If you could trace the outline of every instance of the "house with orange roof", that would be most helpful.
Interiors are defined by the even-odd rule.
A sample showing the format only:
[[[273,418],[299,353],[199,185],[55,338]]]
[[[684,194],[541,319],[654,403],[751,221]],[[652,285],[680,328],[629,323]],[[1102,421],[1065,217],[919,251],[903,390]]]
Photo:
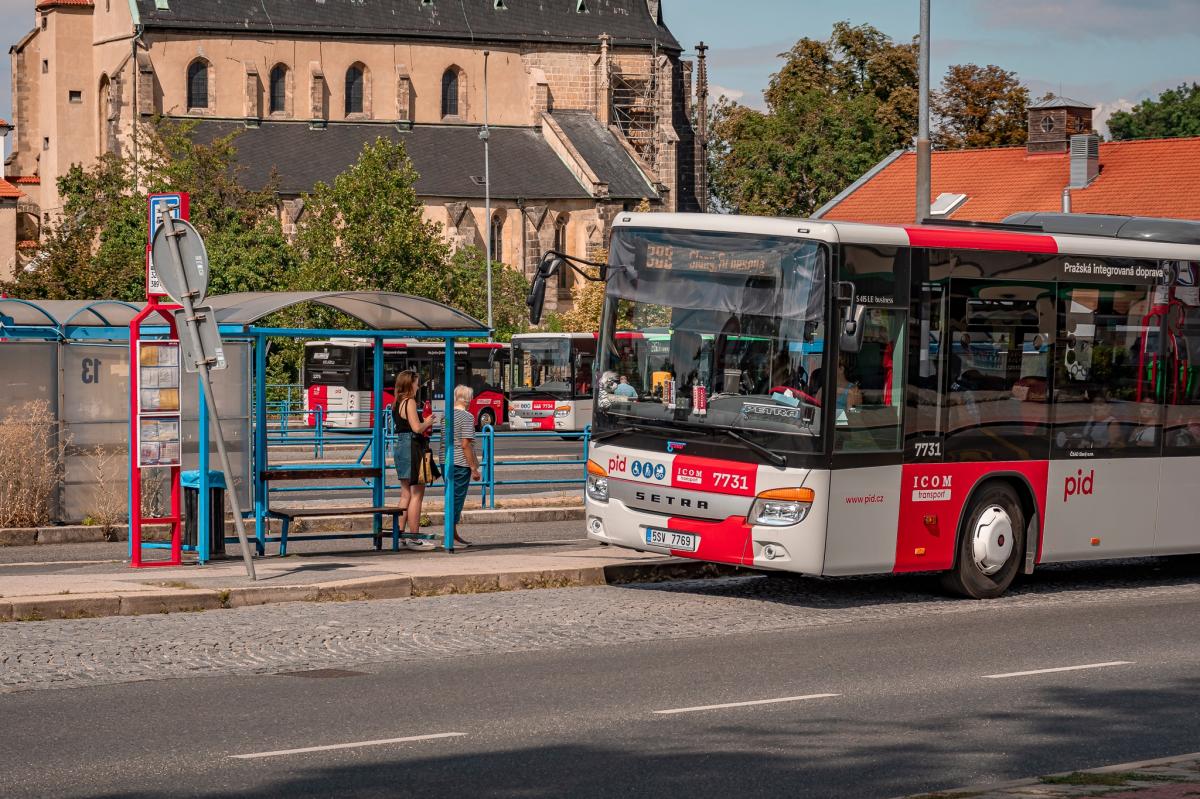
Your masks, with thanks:
[[[933,219],[999,222],[1020,211],[1059,212],[1144,216],[1200,220],[1200,193],[1193,188],[1200,184],[1200,137],[1103,142],[1092,130],[1092,106],[1067,98],[1057,97],[1028,107],[1028,140],[1026,146],[934,151],[931,163]],[[916,154],[897,150],[815,213],[816,218],[875,223],[910,223],[915,219]]]

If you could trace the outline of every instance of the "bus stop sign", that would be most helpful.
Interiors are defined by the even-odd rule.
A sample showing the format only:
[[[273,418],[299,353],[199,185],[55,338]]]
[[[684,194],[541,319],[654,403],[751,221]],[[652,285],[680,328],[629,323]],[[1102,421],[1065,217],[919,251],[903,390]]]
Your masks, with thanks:
[[[185,220],[175,219],[170,227],[160,224],[156,230],[151,244],[153,264],[163,288],[175,303],[183,304],[183,297],[188,296],[193,304],[200,304],[206,299],[209,275],[209,262],[205,246],[198,232]],[[175,259],[170,240],[173,236],[179,242],[179,258]]]

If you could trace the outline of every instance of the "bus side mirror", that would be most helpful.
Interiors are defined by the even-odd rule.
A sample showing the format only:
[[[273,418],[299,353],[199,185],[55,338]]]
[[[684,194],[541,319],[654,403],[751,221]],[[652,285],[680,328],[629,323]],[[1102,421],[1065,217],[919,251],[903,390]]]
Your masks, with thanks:
[[[839,307],[843,306],[839,347],[841,352],[850,353],[858,353],[861,349],[864,330],[863,319],[865,309],[858,304],[856,288],[852,282],[842,281],[837,284],[837,299]]]
[[[543,310],[547,284],[550,278],[554,276],[559,268],[566,268],[560,257],[549,251],[542,259],[533,277],[526,301],[529,312],[529,324],[536,325],[540,323]]]

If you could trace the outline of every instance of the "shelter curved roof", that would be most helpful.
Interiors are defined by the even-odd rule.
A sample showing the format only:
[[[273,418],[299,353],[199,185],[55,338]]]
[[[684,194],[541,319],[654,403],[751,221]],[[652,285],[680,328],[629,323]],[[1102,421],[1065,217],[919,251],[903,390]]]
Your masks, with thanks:
[[[2,297],[0,301],[0,315],[15,326],[46,327],[61,327],[69,325],[108,327],[118,327],[127,326],[136,314],[144,307],[144,303],[133,303],[117,300],[30,300]]]
[[[488,330],[486,324],[463,312],[430,299],[392,292],[357,291],[353,292],[273,292],[239,293],[211,297],[205,302],[212,307],[220,324],[249,326],[276,312],[308,302],[315,303],[344,313],[360,321],[369,328],[379,330],[477,331],[485,336]]]

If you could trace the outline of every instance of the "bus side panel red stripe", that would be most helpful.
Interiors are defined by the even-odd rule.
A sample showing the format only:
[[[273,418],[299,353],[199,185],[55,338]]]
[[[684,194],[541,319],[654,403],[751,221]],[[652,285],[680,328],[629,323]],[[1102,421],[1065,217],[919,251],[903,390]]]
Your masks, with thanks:
[[[949,248],[1054,254],[1058,254],[1058,244],[1053,236],[986,230],[964,230],[937,228],[905,227],[910,243],[913,247]]]
[[[754,566],[754,557],[752,535],[752,528],[746,524],[744,517],[734,516],[721,521],[707,521],[683,518],[670,518],[667,523],[668,529],[678,532],[693,533],[700,536],[700,544],[697,552],[672,551],[672,555],[707,561],[738,565]]]
[[[1031,486],[1038,509],[1039,523],[1037,547],[1040,561],[1045,515],[1048,465],[1046,461],[928,464],[910,464],[903,466],[895,567],[895,572],[935,571],[953,568],[958,527],[967,501],[974,487],[984,478],[1006,474],[1022,476]]]

